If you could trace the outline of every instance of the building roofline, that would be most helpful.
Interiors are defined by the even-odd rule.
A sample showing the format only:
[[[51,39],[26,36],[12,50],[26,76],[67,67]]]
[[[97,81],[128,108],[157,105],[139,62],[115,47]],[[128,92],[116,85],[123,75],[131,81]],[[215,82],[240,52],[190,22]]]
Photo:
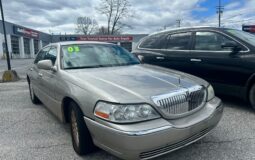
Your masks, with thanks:
[[[38,32],[49,35],[50,37],[51,34],[41,31],[33,29],[32,28],[21,25],[13,23],[14,22],[5,21],[5,23],[8,23],[14,26],[16,26],[28,29],[34,31]],[[1,24],[2,22],[2,20],[0,20]]]

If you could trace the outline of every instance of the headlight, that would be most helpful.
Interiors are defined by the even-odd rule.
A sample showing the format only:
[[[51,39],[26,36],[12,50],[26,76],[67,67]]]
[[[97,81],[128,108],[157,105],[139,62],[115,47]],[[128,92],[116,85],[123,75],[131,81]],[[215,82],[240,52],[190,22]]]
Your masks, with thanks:
[[[210,85],[209,86],[207,89],[207,101],[209,101],[215,97],[215,95],[213,87]]]
[[[129,123],[142,121],[154,119],[161,117],[159,115],[150,105],[146,104],[136,104],[132,105],[126,104],[128,105],[120,104],[114,104],[106,102],[98,102],[96,106],[94,111],[94,115],[98,117],[112,122],[121,123]]]

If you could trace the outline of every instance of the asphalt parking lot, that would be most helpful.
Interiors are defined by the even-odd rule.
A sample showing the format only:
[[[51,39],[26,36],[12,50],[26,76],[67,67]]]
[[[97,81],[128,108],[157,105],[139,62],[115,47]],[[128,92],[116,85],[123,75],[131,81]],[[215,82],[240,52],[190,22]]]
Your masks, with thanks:
[[[24,79],[20,81],[12,83],[0,83],[0,160],[18,159],[27,160],[41,159],[64,160],[77,159],[81,160],[90,159],[108,159],[115,160],[116,158],[106,152],[100,150],[88,156],[81,157],[77,156],[72,147],[70,134],[68,124],[62,124],[42,105],[35,105],[31,103],[27,84]],[[156,159],[160,160],[207,160],[255,160],[255,112],[246,104],[238,99],[226,97],[223,100],[225,108],[223,118],[219,124],[211,133],[201,140],[189,146]],[[20,62],[14,65],[23,78],[26,76],[24,74],[27,67],[27,63]],[[0,61],[0,68],[2,64],[2,61]],[[33,60],[26,60],[31,62]]]

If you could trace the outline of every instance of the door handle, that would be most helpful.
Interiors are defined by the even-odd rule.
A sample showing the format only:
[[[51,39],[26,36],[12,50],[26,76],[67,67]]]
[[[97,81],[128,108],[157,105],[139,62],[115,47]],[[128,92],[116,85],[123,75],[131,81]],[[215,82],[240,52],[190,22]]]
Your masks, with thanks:
[[[155,58],[159,60],[164,60],[165,58],[166,57],[159,56]]]
[[[39,77],[42,77],[44,75],[42,73],[38,73]]]
[[[201,62],[203,60],[199,59],[190,59],[191,62]]]

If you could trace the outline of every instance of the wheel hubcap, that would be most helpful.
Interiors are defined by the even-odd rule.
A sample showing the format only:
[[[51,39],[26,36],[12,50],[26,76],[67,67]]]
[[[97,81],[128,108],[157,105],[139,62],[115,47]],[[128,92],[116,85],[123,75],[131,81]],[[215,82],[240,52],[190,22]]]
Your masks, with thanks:
[[[72,109],[71,115],[71,119],[72,131],[73,137],[77,146],[79,146],[79,137],[77,123],[76,116],[73,110]]]

